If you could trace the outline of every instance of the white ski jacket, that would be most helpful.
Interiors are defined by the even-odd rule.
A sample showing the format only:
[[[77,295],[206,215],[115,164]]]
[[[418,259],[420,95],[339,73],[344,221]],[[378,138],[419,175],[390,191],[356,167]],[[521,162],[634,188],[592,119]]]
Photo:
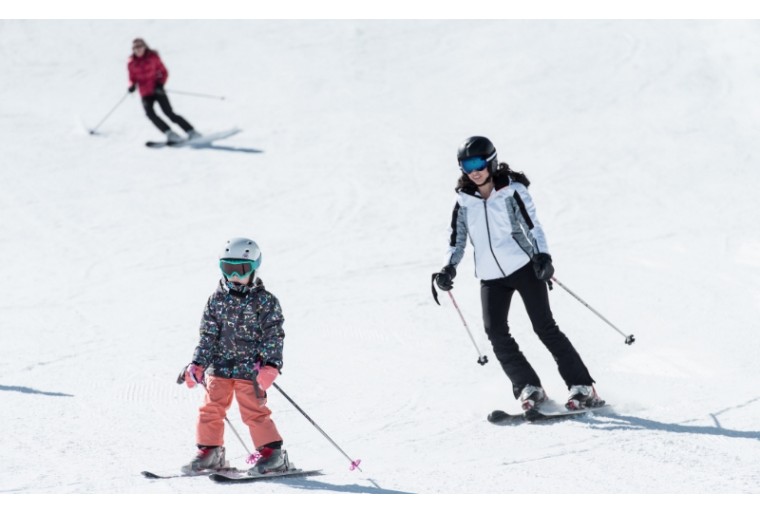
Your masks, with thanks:
[[[457,266],[463,258],[468,236],[474,249],[475,275],[482,280],[490,280],[506,277],[530,262],[533,255],[539,252],[549,254],[548,246],[545,235],[536,215],[535,207],[527,187],[511,179],[508,183],[496,184],[488,199],[484,199],[478,192],[470,193],[462,191],[458,193],[451,220],[449,246],[444,264]]]

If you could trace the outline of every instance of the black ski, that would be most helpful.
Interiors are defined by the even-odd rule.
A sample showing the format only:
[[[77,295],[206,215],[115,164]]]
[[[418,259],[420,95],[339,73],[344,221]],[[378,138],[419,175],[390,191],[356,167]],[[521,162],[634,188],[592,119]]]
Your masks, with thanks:
[[[220,483],[247,483],[264,480],[269,480],[292,477],[303,477],[324,474],[319,470],[313,470],[291,469],[285,472],[275,472],[252,476],[245,473],[213,473],[209,475],[210,480]]]
[[[242,130],[235,128],[228,130],[204,135],[191,139],[182,139],[176,142],[160,141],[150,141],[146,142],[146,146],[152,148],[175,147],[197,147],[208,146],[214,141],[228,138],[240,132]]]
[[[187,474],[182,473],[160,474],[148,471],[142,471],[141,474],[145,477],[151,479],[165,479],[191,477],[208,476],[215,474],[220,474],[233,476],[236,475],[241,475],[243,476],[247,474],[247,470],[242,470],[235,468],[225,468],[227,469],[204,470],[195,473]]]
[[[510,414],[502,410],[495,410],[490,413],[487,418],[490,423],[498,425],[517,425],[527,423],[531,423],[548,422],[568,419],[597,411],[607,405],[601,404],[591,408],[576,410],[571,410],[556,412],[542,412],[537,409],[532,409],[521,414]]]

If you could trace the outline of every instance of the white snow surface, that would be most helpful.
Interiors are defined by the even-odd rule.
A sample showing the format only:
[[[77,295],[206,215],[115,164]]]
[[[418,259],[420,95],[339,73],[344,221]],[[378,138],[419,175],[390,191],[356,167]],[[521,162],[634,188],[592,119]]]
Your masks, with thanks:
[[[0,338],[0,436],[4,447],[0,494],[382,494],[756,494],[760,492],[760,207],[760,94],[760,21],[170,21],[34,21],[0,20],[0,177]],[[433,302],[430,278],[442,265],[458,171],[455,155],[459,142],[476,133],[493,139],[501,160],[527,173],[560,281],[636,341],[632,344],[559,286],[550,293],[555,319],[581,354],[611,409],[564,423],[499,427],[485,421],[491,409],[520,410],[483,330],[471,248],[461,264],[453,291],[478,345],[490,361],[484,367],[447,295]],[[324,476],[225,487],[203,478],[148,481],[140,471],[175,472],[194,456],[195,422],[203,391],[175,384],[175,377],[192,356],[203,306],[220,279],[216,258],[228,237],[253,237],[263,250],[262,279],[281,302],[286,319],[285,366],[277,383],[364,471],[349,471],[349,460],[279,393],[272,389],[269,403],[293,463]],[[127,93],[126,63],[132,38],[139,36],[159,51],[171,74],[167,86],[173,106],[203,133],[238,127],[244,131],[209,148],[147,149],[143,143],[163,137],[144,116],[136,93],[120,103],[93,136],[89,133]],[[520,299],[513,301],[511,329],[553,399],[562,402],[567,392],[551,357],[532,331]],[[229,461],[242,468],[252,443],[234,405],[228,416],[247,446],[226,429]],[[225,101],[186,95],[182,91],[224,96]]]

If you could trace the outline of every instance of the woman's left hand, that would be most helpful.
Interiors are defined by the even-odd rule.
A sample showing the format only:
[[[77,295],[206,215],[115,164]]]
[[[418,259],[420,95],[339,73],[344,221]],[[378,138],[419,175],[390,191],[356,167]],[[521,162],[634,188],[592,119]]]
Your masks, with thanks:
[[[542,281],[549,281],[553,276],[554,272],[554,268],[552,264],[552,259],[550,255],[545,253],[538,253],[533,256],[532,261],[533,267],[537,278]]]

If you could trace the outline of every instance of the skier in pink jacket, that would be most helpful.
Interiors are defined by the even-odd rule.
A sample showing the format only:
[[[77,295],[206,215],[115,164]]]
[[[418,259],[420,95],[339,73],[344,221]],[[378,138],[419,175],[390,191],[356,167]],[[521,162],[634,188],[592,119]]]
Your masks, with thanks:
[[[181,142],[183,138],[178,134],[162,119],[154,112],[154,104],[158,103],[162,111],[172,122],[177,124],[186,132],[188,139],[196,138],[201,136],[187,120],[174,112],[167,96],[164,86],[168,78],[168,72],[157,51],[150,48],[142,38],[135,38],[132,47],[133,52],[128,61],[129,83],[128,91],[131,93],[138,89],[141,96],[144,109],[147,116],[160,131],[165,134],[169,143]]]

